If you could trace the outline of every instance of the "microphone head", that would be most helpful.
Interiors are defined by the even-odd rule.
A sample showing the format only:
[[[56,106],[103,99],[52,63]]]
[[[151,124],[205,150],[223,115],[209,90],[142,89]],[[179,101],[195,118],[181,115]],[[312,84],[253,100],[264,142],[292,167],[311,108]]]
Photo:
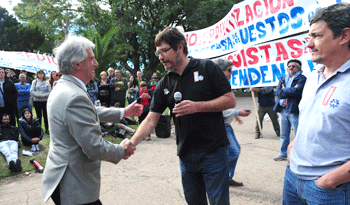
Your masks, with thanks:
[[[174,93],[174,96],[175,102],[180,102],[182,98],[182,96],[181,92],[178,91]]]

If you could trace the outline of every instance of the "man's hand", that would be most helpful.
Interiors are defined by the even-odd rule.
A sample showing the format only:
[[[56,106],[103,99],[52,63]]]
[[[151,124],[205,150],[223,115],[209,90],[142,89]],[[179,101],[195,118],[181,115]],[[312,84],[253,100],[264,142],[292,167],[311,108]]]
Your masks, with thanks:
[[[251,87],[250,88],[251,91],[259,92],[261,90],[259,88]]]
[[[282,90],[286,88],[285,87],[283,83],[281,88]]]
[[[124,116],[134,117],[135,116],[140,116],[142,113],[143,109],[143,105],[139,104],[137,104],[137,101],[134,101],[133,103],[127,106],[124,110]]]
[[[133,156],[135,149],[136,151],[136,146],[134,146],[134,144],[127,138],[125,139],[119,144],[125,148],[124,155],[123,159],[125,160],[129,158],[132,154]]]
[[[241,117],[235,116],[235,120],[240,124],[243,124],[243,121],[239,118]]]
[[[239,116],[246,117],[250,115],[251,113],[252,112],[248,112],[243,109],[240,109],[239,112]]]
[[[198,112],[197,109],[196,102],[194,102],[189,100],[185,100],[181,102],[177,104],[176,104],[173,110],[173,113],[176,114],[175,117],[179,117],[185,115],[192,114]]]
[[[287,150],[287,165],[290,165],[289,156],[293,148],[293,147],[295,140],[295,139],[288,145]]]
[[[324,175],[318,178],[315,182],[319,187],[326,189],[333,189],[337,187],[326,182],[330,181],[328,180],[327,179],[327,174]]]
[[[31,141],[32,143],[36,143],[41,140],[40,139],[40,138],[35,137],[37,138],[32,138]]]

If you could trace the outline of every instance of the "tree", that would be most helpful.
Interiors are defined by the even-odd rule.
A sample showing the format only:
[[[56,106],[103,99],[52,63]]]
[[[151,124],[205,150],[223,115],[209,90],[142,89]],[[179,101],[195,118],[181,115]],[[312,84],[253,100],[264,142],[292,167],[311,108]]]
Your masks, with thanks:
[[[118,28],[112,28],[108,33],[103,36],[102,36],[94,29],[90,29],[87,33],[87,38],[92,41],[95,45],[94,51],[95,57],[99,65],[95,70],[95,73],[99,74],[100,72],[105,71],[110,67],[112,66],[116,68],[117,68],[116,66],[119,62],[118,59],[121,59],[126,57],[125,55],[127,52],[132,50],[132,48],[128,45],[124,44],[124,45],[120,44],[117,46],[113,46],[111,42],[111,38],[118,32]],[[122,68],[118,66],[119,70],[120,69]]]
[[[4,8],[0,7],[0,34],[1,32],[0,39],[0,50],[4,50],[9,51],[16,50],[18,46],[17,43],[18,39],[17,30],[19,29],[20,25],[15,18],[11,15],[9,15],[8,11]]]
[[[0,50],[13,51],[27,51],[32,52],[40,50],[40,46],[44,43],[45,39],[44,35],[40,31],[38,27],[32,27],[23,25],[16,20],[12,15],[9,15],[8,11],[4,8],[0,7],[0,34],[1,32],[0,41]]]
[[[137,71],[143,69],[145,78],[150,78],[153,72],[158,70],[164,73],[164,68],[154,54],[155,49],[154,40],[155,35],[166,26],[182,25],[186,30],[193,30],[207,27],[217,22],[223,18],[232,7],[234,3],[240,2],[240,0],[128,0],[106,0],[102,1],[86,0],[78,0],[78,4],[74,5],[69,0],[23,0],[18,6],[14,8],[16,15],[21,19],[37,26],[47,28],[46,34],[59,39],[64,39],[64,31],[73,31],[90,39],[95,39],[95,42],[103,44],[95,47],[100,48],[108,48],[108,55],[114,57],[103,58],[99,59],[100,64],[107,67],[101,69],[106,70],[108,65],[115,67],[121,66],[135,76]],[[117,28],[114,33],[110,31]],[[117,53],[113,56],[112,51]],[[107,36],[105,40],[100,40]],[[96,50],[93,52],[101,52]]]
[[[18,44],[19,48],[19,51],[23,51],[34,52],[41,50],[42,52],[46,52],[51,53],[51,52],[41,47],[45,41],[45,35],[41,33],[38,27],[22,26],[17,30],[18,40],[19,40]]]

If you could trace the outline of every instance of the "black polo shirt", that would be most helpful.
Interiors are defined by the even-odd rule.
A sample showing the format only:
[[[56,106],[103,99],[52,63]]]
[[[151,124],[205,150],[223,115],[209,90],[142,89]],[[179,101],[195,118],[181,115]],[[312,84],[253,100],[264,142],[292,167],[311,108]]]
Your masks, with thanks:
[[[182,100],[201,101],[210,101],[232,91],[227,78],[221,70],[213,61],[205,59],[196,59],[191,57],[189,63],[183,72],[181,76],[173,72],[169,72],[160,80],[155,89],[150,108],[151,111],[159,113],[163,113],[168,106],[171,111],[171,115],[173,116],[172,111],[175,105],[174,94],[177,90],[182,93]],[[177,155],[182,156],[188,153],[210,153],[215,151],[219,148],[229,144],[226,133],[222,112],[208,112],[204,113],[196,113],[179,117],[174,117],[176,131]]]

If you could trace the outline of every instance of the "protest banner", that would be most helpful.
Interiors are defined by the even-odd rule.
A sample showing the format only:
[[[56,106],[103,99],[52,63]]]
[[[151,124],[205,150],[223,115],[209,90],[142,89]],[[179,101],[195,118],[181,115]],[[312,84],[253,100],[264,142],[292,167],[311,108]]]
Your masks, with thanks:
[[[242,88],[246,88],[251,86],[255,87],[276,86],[281,76],[285,75],[287,72],[287,62],[291,59],[299,59],[302,63],[302,70],[304,75],[308,75],[314,68],[315,64],[310,60],[311,56],[309,49],[306,46],[309,39],[309,34],[303,34],[274,41],[245,48],[229,54],[219,57],[229,60],[233,62],[232,77],[230,81],[232,89]],[[219,58],[215,58],[212,60],[216,61]]]
[[[211,58],[226,54],[250,46],[307,31],[309,27],[308,19],[315,11],[322,7],[314,0],[247,0],[233,6],[229,13],[220,21],[212,26],[204,29],[184,33],[189,49],[189,55],[194,57]]]
[[[49,56],[40,54],[25,52],[4,51],[0,51],[0,67],[9,68],[20,70],[25,70],[28,72],[32,73],[36,73],[37,70],[42,69],[43,69],[46,75],[49,76],[50,72],[53,71],[58,71],[58,66],[56,62],[54,57]]]
[[[311,60],[311,56],[309,50],[306,46],[309,38],[307,32],[309,29],[309,24],[308,19],[319,9],[325,6],[342,2],[341,0],[246,0],[233,6],[229,13],[220,21],[212,26],[199,30],[184,33],[189,49],[189,56],[200,58],[209,58],[215,61],[219,58],[224,58],[233,62],[234,66],[231,80],[230,81],[232,89],[253,87],[276,86],[281,76],[287,74],[287,61],[294,58],[302,61],[303,74],[307,76],[313,69],[315,65]]]

